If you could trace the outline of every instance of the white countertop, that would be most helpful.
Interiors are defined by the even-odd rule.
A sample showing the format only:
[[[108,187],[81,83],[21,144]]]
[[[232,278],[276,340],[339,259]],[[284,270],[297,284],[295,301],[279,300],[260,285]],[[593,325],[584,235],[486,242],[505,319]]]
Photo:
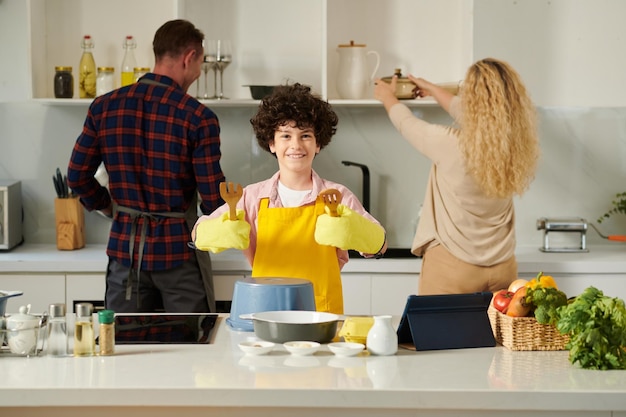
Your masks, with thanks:
[[[248,407],[256,408],[254,416],[318,416],[332,408],[342,408],[341,415],[416,415],[414,409],[437,415],[433,410],[452,410],[451,415],[460,415],[462,410],[517,410],[516,416],[538,411],[573,410],[566,415],[590,415],[589,411],[626,411],[626,371],[601,371],[583,370],[569,363],[567,351],[539,352],[514,352],[502,347],[418,352],[401,349],[396,356],[384,357],[369,356],[365,352],[354,358],[336,358],[325,346],[312,357],[296,357],[289,355],[281,345],[267,356],[246,356],[237,347],[238,342],[252,337],[253,333],[235,332],[229,329],[221,315],[212,345],[117,345],[115,356],[82,358],[22,357],[0,356],[0,406],[1,415],[25,415],[20,407],[31,407],[28,415],[46,415],[49,406],[69,410],[75,407],[125,407],[140,406],[152,415],[176,415],[171,407],[185,407],[185,415],[208,415],[208,408],[216,408],[221,415],[252,415]],[[105,415],[106,409],[96,408],[80,415]]]
[[[0,253],[0,273],[7,272],[19,273],[52,272],[85,273],[105,273],[107,264],[105,245],[88,245],[82,249],[71,251],[58,251],[55,245],[44,245],[24,244],[9,251]],[[590,247],[588,253],[546,253],[539,251],[538,247],[518,247],[516,254],[520,274],[528,273],[535,274],[539,271],[550,271],[550,273],[597,274],[626,273],[626,244],[616,241],[615,244]],[[421,258],[378,259],[351,259],[344,267],[342,272],[353,273],[419,273],[421,266]],[[219,254],[211,254],[214,271],[220,273],[227,272],[249,272],[251,268],[239,250],[228,250]]]

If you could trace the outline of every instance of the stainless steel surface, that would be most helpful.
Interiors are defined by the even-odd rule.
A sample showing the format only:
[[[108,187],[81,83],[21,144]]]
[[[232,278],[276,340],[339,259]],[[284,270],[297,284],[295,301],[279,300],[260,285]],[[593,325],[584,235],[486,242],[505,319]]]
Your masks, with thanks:
[[[23,239],[22,223],[23,223],[22,199],[21,190],[21,182],[13,180],[0,180],[0,250],[8,250],[22,243]]]
[[[543,237],[543,246],[539,248],[543,252],[588,252],[586,244],[586,234],[588,227],[587,221],[583,218],[548,218],[544,217],[537,220],[537,230],[544,230]],[[555,244],[550,241],[550,234],[554,238],[554,233],[578,234],[577,242],[567,245],[563,242]]]

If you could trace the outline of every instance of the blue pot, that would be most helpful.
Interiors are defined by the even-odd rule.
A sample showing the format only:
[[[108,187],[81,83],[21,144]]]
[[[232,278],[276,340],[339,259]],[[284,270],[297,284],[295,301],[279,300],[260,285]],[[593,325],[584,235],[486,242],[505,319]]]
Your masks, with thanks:
[[[311,282],[305,279],[287,278],[245,278],[235,282],[230,313],[230,317],[226,319],[227,324],[234,330],[251,332],[255,330],[252,320],[239,318],[241,315],[269,311],[301,310],[308,311],[315,311],[316,307],[313,286]]]

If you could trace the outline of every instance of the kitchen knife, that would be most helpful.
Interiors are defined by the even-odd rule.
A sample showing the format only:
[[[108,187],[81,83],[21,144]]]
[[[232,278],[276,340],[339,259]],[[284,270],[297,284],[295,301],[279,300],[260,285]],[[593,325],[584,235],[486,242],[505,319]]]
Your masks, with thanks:
[[[56,176],[52,176],[54,187],[58,198],[62,198],[62,192]]]

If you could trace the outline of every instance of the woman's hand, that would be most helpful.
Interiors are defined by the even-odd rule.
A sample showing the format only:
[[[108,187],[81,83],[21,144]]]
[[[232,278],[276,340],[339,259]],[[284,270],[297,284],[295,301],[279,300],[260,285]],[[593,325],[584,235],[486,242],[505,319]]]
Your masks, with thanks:
[[[416,86],[413,90],[415,97],[423,97],[434,96],[433,91],[439,87],[422,78],[415,77],[409,74],[408,76],[409,80],[413,82]]]
[[[449,112],[450,103],[454,96],[454,95],[447,90],[422,78],[416,77],[409,74],[408,77],[416,86],[414,90],[413,90],[416,97],[431,97],[445,110]]]
[[[374,98],[382,102],[384,106],[387,111],[395,104],[399,102],[399,101],[395,95],[396,86],[397,82],[397,76],[394,75],[391,80],[391,83],[387,83],[378,78],[374,81],[375,86],[374,91]]]

